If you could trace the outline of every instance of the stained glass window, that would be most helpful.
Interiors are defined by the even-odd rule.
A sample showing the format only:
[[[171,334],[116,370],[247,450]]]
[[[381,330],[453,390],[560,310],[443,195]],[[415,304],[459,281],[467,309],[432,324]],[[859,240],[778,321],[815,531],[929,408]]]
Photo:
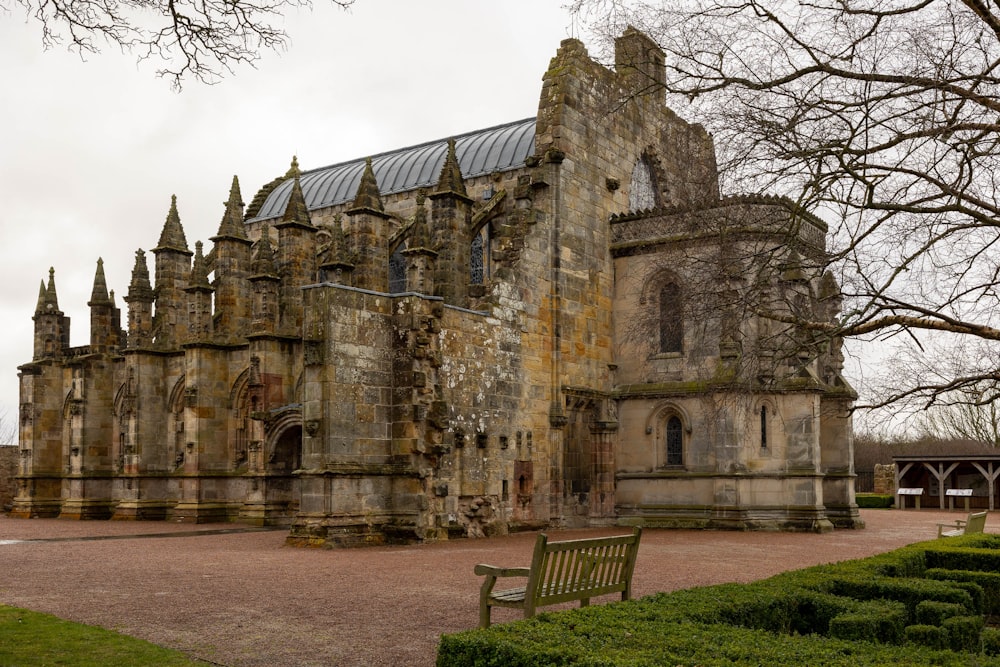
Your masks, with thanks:
[[[486,253],[489,246],[488,230],[486,225],[481,230],[472,240],[470,248],[470,284],[484,284],[488,275],[488,264],[486,260]]]
[[[683,465],[683,434],[681,420],[676,416],[672,416],[667,420],[666,431],[666,464],[670,466]]]

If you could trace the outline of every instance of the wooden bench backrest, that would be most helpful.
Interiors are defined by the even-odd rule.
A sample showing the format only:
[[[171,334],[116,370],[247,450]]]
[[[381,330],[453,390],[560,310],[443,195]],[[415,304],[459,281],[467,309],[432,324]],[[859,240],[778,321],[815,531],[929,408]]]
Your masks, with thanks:
[[[635,527],[632,535],[553,542],[548,542],[546,534],[539,535],[534,552],[525,594],[526,604],[534,607],[629,590],[642,528]]]
[[[970,513],[965,528],[965,534],[979,533],[984,532],[987,515],[987,512]]]

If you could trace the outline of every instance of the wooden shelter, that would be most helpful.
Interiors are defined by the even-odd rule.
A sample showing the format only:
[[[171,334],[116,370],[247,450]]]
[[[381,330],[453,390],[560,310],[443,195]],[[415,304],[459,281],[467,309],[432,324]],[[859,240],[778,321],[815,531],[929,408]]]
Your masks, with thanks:
[[[943,510],[951,506],[947,498],[963,498],[956,492],[969,489],[973,492],[969,500],[969,507],[994,510],[997,503],[997,479],[1000,475],[1000,454],[935,454],[931,455],[909,455],[892,457],[896,467],[895,483],[896,489],[911,488],[920,488],[924,490],[925,506],[933,506],[931,499],[936,497],[938,507]]]

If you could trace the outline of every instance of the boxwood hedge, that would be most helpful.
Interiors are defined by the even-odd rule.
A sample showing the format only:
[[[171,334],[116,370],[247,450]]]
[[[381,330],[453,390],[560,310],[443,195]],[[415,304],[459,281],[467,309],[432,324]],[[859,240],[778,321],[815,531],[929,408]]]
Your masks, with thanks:
[[[970,665],[1000,667],[1000,631],[985,625],[984,616],[1000,608],[1000,584],[994,563],[1000,563],[1000,536],[980,535],[921,543],[870,558],[803,569],[749,584],[727,584],[653,595],[639,600],[540,614],[534,618],[440,637],[438,667],[538,666],[635,667],[650,665],[700,665],[706,667],[735,664],[856,666],[921,665]]]

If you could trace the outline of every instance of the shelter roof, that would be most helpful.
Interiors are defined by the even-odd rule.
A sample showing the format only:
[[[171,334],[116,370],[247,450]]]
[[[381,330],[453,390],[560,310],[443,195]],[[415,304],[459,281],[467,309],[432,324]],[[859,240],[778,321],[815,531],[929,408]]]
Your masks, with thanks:
[[[893,461],[897,463],[947,462],[980,461],[989,461],[1000,462],[1000,453],[967,453],[965,454],[943,454],[911,455],[893,456]]]

